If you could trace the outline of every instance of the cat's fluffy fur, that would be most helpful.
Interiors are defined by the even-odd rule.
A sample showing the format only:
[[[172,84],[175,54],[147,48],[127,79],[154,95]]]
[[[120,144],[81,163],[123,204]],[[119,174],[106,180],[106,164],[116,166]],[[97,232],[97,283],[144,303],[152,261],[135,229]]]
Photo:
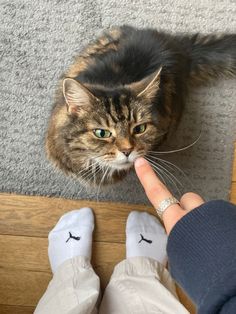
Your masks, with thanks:
[[[155,148],[174,129],[182,113],[189,88],[203,84],[212,79],[236,74],[236,34],[216,35],[173,35],[151,29],[138,29],[128,26],[123,26],[111,30],[86,47],[68,71],[62,78],[49,124],[46,140],[46,146],[48,157],[61,169],[68,174],[72,174],[79,178],[82,183],[110,183],[123,177],[133,164],[134,160],[139,156],[143,156]],[[98,129],[108,130],[111,135],[106,138],[97,138],[94,132]],[[146,129],[141,134],[136,132],[140,125],[144,125]]]

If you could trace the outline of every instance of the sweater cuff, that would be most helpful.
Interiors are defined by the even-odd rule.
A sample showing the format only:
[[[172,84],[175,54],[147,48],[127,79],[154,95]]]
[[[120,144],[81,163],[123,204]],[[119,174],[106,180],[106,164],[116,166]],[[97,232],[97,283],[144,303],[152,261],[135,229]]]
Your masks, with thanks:
[[[230,203],[223,201],[211,201],[202,205],[185,215],[174,227],[170,233],[167,246],[167,250],[169,258],[170,271],[173,277],[183,288],[196,304],[201,313],[205,313],[204,309],[208,303],[212,310],[208,309],[208,313],[214,313],[215,306],[222,306],[225,301],[221,297],[222,294],[229,297],[232,293],[236,293],[236,244],[236,206]],[[230,278],[234,278],[231,285],[226,284]]]
[[[227,275],[215,282],[214,282],[212,286],[208,287],[207,291],[204,297],[198,307],[198,314],[210,314],[208,313],[215,314],[213,313],[228,314],[235,313],[236,309],[236,267],[230,271]],[[230,311],[230,309],[234,309],[234,311]]]

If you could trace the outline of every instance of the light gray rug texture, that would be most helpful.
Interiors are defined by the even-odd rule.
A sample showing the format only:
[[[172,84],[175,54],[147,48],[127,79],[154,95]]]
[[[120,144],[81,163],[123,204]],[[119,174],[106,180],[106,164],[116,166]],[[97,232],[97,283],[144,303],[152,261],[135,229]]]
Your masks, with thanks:
[[[118,1],[104,0],[0,0],[0,143],[0,191],[24,194],[56,196],[70,198],[115,201],[133,203],[149,203],[134,173],[128,176],[124,181],[100,191],[82,189],[78,182],[65,176],[53,167],[46,159],[44,148],[44,137],[53,102],[55,89],[59,77],[68,67],[86,44],[106,29],[116,25],[128,24],[140,27],[151,27],[172,32],[200,32],[204,33],[217,32],[236,32],[236,0],[167,0],[163,1],[151,0],[122,0]],[[185,171],[188,178],[176,171],[175,175],[183,185],[179,192],[190,190],[200,193],[207,199],[221,198],[228,199],[232,171],[233,147],[236,131],[236,79],[219,81],[194,91],[188,101],[180,127],[166,147],[169,149],[178,148],[192,142],[202,130],[202,136],[196,145],[188,150],[174,154],[167,159]],[[171,189],[175,190],[174,186],[169,185]],[[166,154],[161,157],[167,158]]]

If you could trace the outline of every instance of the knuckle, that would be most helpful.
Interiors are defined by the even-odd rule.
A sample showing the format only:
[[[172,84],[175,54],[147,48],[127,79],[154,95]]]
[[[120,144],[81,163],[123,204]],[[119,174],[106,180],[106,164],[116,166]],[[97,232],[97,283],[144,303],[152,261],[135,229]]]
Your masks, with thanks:
[[[195,196],[199,197],[199,195],[195,193],[191,192],[186,192],[188,193],[183,194],[180,200],[181,202],[197,197]]]
[[[160,183],[159,185],[156,185],[151,187],[146,190],[146,193],[149,198],[153,198],[156,195],[160,194],[163,190],[164,186],[163,187]]]

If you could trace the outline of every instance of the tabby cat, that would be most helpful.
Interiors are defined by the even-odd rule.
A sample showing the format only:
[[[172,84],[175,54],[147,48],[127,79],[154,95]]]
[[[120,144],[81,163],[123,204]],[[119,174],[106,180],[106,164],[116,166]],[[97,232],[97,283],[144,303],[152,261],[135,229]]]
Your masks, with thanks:
[[[174,35],[152,29],[139,29],[129,26],[123,26],[108,31],[102,36],[85,48],[67,72],[63,75],[57,94],[54,108],[49,122],[49,126],[46,138],[46,148],[48,156],[57,166],[67,174],[71,174],[77,177],[82,184],[107,184],[123,178],[132,167],[135,159],[157,149],[158,145],[173,132],[181,116],[188,91],[191,87],[195,87],[222,76],[231,76],[236,74],[236,34],[214,35],[197,35],[180,34]]]

